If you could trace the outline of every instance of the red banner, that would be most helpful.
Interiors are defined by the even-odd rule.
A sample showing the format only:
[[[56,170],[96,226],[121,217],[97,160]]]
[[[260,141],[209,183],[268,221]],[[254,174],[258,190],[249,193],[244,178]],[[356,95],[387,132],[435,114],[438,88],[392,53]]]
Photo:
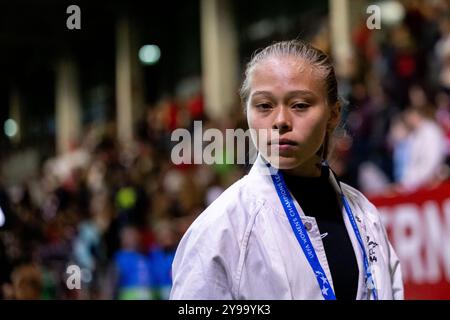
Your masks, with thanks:
[[[434,189],[421,190],[410,194],[398,195],[391,197],[374,197],[369,199],[379,210],[388,232],[389,238],[400,259],[405,287],[405,299],[450,299],[450,182],[447,182]]]

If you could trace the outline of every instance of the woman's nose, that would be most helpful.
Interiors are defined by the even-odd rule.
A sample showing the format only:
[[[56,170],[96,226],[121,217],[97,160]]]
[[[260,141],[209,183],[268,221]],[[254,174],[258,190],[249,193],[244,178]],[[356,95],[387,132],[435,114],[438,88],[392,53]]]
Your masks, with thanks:
[[[289,114],[289,111],[282,107],[280,107],[279,109],[278,107],[278,112],[274,120],[272,129],[275,129],[281,131],[287,131],[291,130],[292,126]]]

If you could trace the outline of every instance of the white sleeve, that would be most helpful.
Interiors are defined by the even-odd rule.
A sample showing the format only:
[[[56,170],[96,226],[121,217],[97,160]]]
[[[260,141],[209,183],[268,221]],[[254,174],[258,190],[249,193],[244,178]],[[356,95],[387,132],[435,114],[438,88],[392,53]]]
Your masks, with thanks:
[[[393,300],[404,300],[404,290],[400,262],[392,246],[388,240],[389,248],[389,266],[391,278],[392,288]]]
[[[388,253],[389,273],[392,291],[392,300],[404,300],[404,290],[402,274],[400,261],[395,251],[388,238],[386,229],[381,220],[381,215],[379,215],[380,219],[379,223],[381,227],[384,238],[387,244]]]
[[[384,240],[387,250],[388,275],[386,275],[390,277],[390,284],[392,292],[392,300],[404,300],[404,291],[402,275],[401,266],[400,261],[395,251],[388,238],[386,229],[381,218],[381,215],[378,209],[368,199],[364,197],[366,201],[367,209],[372,212],[377,216],[377,223],[380,227],[379,231],[380,235]]]
[[[201,236],[199,237],[195,234],[202,233],[201,229],[194,232],[189,232],[185,235],[180,243],[175,256],[172,268],[173,284],[170,296],[170,300],[228,300],[232,299],[231,280],[231,275],[227,272],[226,263],[219,254],[215,255],[207,254],[211,252],[221,252],[216,247],[213,241],[207,242],[207,236]],[[203,232],[208,234],[208,231]]]

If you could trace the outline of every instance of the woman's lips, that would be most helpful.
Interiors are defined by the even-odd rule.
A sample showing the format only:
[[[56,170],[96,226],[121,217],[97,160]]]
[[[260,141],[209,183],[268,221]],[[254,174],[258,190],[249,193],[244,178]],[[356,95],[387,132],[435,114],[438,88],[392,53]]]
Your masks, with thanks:
[[[293,151],[298,148],[298,143],[294,141],[287,139],[281,139],[277,140],[274,140],[269,143],[271,147],[272,147],[276,146],[280,154],[284,153],[288,153]]]
[[[282,155],[286,153],[290,153],[297,149],[297,146],[295,145],[283,144],[281,144],[278,146],[279,154]]]
[[[272,145],[278,145],[282,146],[286,145],[293,146],[297,146],[298,144],[298,143],[292,140],[283,138],[284,139],[279,139],[270,141],[269,144]]]

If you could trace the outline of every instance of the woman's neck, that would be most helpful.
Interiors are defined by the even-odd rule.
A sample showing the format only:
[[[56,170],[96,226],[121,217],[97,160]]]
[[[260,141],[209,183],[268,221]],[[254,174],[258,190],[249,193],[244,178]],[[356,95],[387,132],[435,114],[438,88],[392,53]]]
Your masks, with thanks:
[[[312,158],[301,165],[291,169],[283,169],[283,173],[284,172],[289,175],[303,177],[320,177],[321,175],[321,161],[317,158],[319,157],[312,157]]]

